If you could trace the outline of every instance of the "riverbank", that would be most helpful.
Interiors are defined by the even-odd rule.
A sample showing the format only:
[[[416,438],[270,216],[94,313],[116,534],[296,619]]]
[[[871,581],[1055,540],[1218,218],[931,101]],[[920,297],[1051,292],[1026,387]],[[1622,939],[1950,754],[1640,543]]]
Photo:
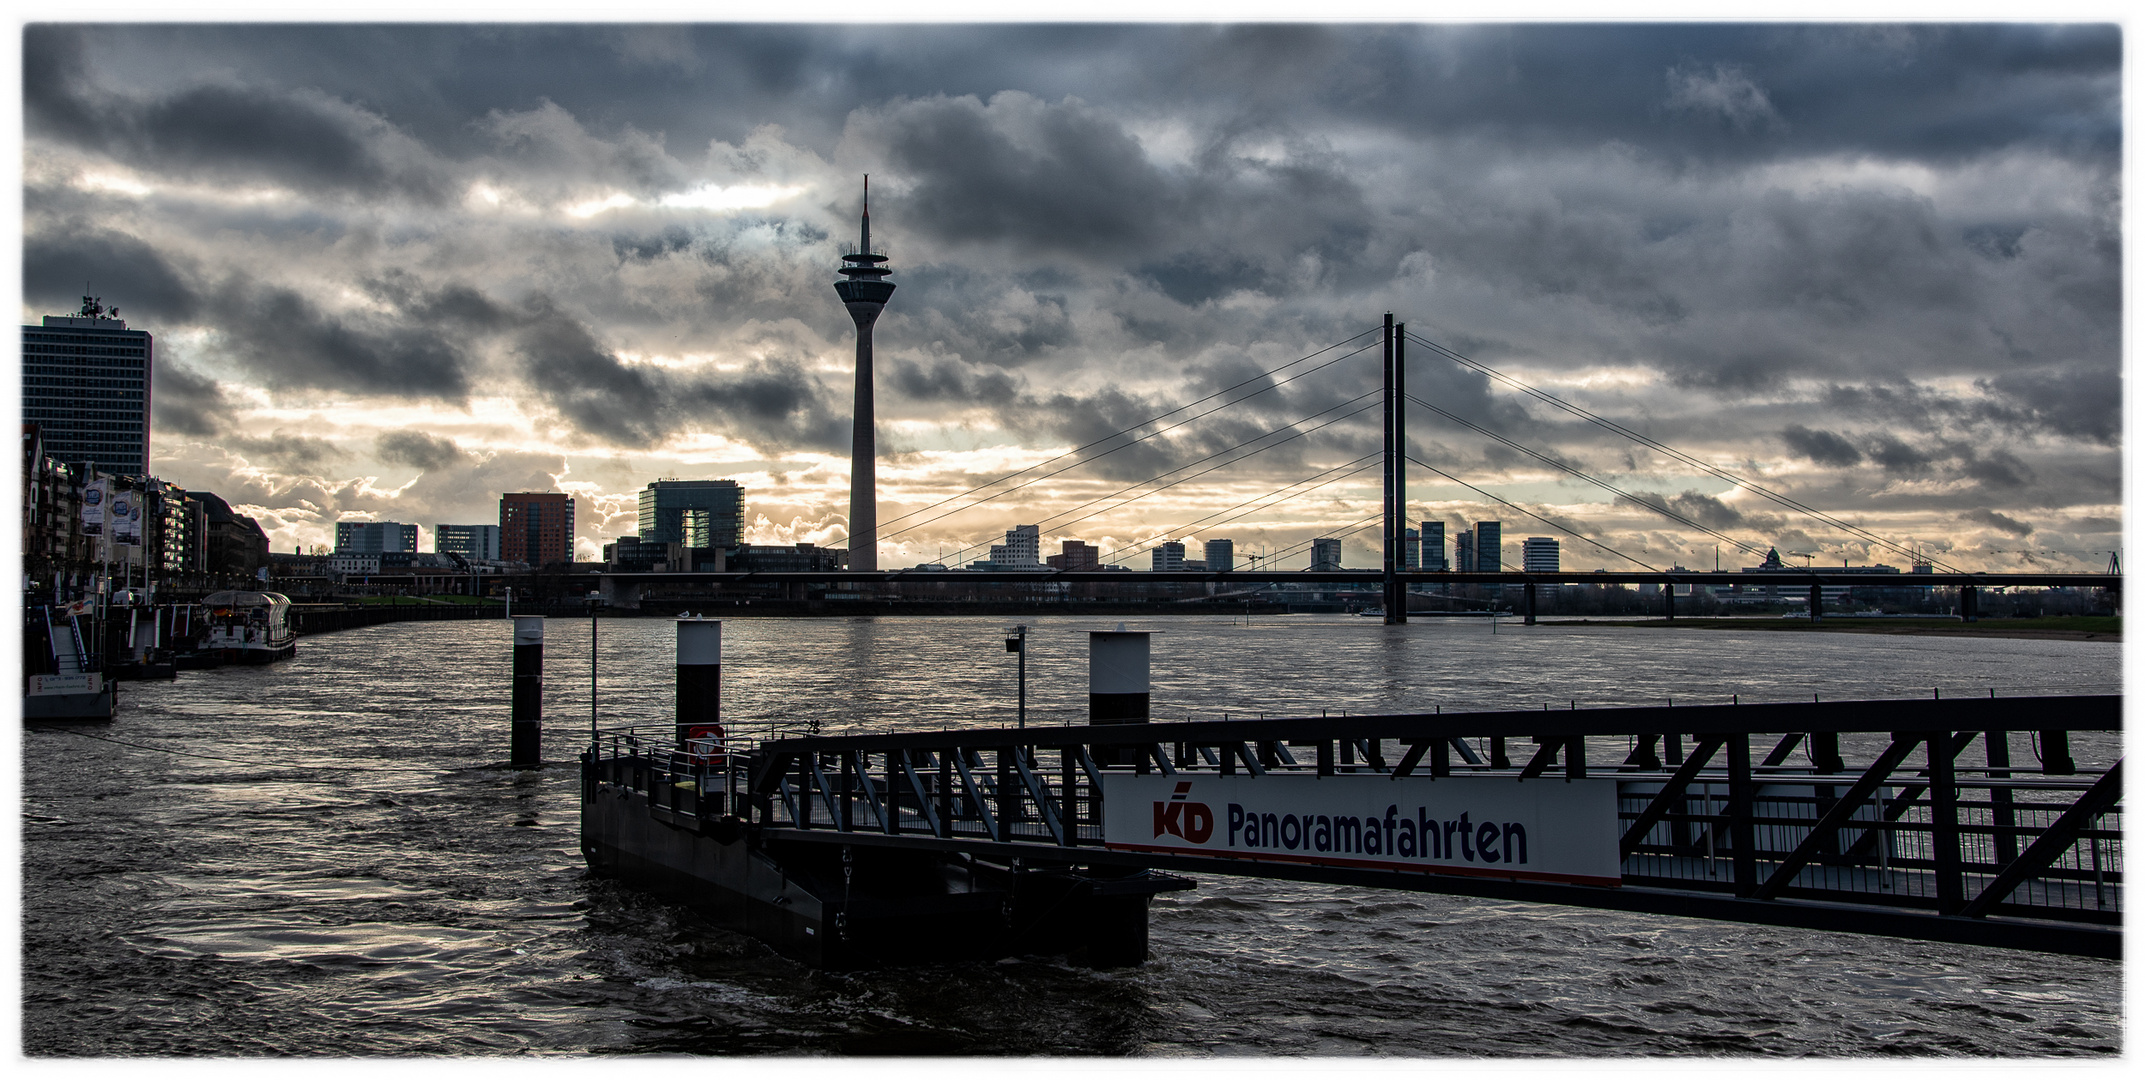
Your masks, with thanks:
[[[1630,620],[1559,620],[1559,625],[1669,629],[1720,629],[1768,631],[1856,633],[1908,636],[1952,636],[2091,641],[2121,641],[2121,616],[2068,616],[2014,619],[1985,619],[1970,623],[1955,620],[1837,616],[1813,620],[1805,618],[1693,618]]]

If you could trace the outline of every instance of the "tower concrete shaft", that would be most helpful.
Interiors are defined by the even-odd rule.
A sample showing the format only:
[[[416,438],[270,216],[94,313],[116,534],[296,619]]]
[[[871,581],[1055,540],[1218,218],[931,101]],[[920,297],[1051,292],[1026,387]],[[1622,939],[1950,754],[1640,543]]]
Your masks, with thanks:
[[[849,526],[849,570],[877,571],[876,451],[873,379],[873,327],[896,286],[885,279],[892,271],[883,265],[888,256],[871,244],[867,176],[865,182],[860,244],[844,256],[840,271],[845,279],[834,286],[857,327],[856,363]]]

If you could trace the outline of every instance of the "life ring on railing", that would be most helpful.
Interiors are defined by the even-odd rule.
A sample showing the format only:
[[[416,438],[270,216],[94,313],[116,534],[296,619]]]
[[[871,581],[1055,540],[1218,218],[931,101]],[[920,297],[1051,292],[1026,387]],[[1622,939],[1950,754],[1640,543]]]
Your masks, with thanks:
[[[689,726],[682,741],[685,759],[697,764],[717,768],[727,767],[727,756],[724,746],[725,734],[719,724]]]

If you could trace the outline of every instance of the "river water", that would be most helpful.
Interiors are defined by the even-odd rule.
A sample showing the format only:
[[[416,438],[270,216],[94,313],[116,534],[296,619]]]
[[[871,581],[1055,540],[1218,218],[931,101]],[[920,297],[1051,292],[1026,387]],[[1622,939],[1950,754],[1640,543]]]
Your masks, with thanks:
[[[565,763],[529,773],[506,772],[509,631],[506,622],[395,624],[304,639],[295,660],[267,668],[184,673],[172,684],[130,684],[112,724],[27,730],[23,738],[23,1049],[32,1056],[577,1054],[1702,1055],[2111,1055],[2121,1050],[2121,965],[2112,962],[1723,923],[1215,876],[1153,903],[1150,963],[1101,973],[1047,958],[845,974],[812,972],[676,906],[587,874],[578,853],[576,756],[590,722],[589,623],[553,619],[546,651],[546,758]],[[1500,624],[1474,619],[1420,620],[1401,628],[1346,616],[1134,619],[1153,639],[1155,713],[1163,718],[1522,707],[1972,694],[2115,692],[2120,647],[2088,642]],[[1000,618],[736,619],[725,624],[724,714],[843,732],[1011,722],[1016,681]],[[603,723],[665,722],[670,708],[673,628],[664,620],[601,622],[596,705]],[[1085,713],[1085,630],[1111,628],[1103,619],[1031,619],[1030,723],[1077,722]],[[2080,764],[2106,764],[2114,744],[2080,742]]]

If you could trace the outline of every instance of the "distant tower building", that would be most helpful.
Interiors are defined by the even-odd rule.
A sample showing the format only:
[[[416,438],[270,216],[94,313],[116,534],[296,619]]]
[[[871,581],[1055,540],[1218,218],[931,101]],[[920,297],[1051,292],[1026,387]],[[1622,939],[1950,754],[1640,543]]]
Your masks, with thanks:
[[[1527,537],[1522,544],[1522,570],[1531,573],[1552,573],[1560,571],[1560,545],[1558,539],[1547,537]]]
[[[1420,535],[1415,528],[1404,528],[1401,549],[1401,568],[1406,571],[1415,571],[1419,569],[1420,551]]]
[[[46,456],[78,469],[90,463],[105,474],[144,476],[149,474],[153,335],[128,329],[115,308],[107,311],[98,298],[84,297],[83,309],[74,316],[43,316],[42,325],[22,327],[22,420],[39,425]]]
[[[1444,540],[1444,523],[1440,521],[1423,521],[1420,536],[1420,564],[1422,569],[1428,571],[1443,571],[1448,569]]]
[[[1454,571],[1468,574],[1475,571],[1474,546],[1474,538],[1471,530],[1462,530],[1454,536]]]
[[[734,480],[657,480],[644,487],[638,497],[638,539],[645,544],[681,543],[689,548],[731,550],[741,545],[744,519],[743,490]]]
[[[339,521],[336,525],[336,554],[376,554],[394,552],[416,552],[418,548],[418,525],[395,522],[361,522]]]
[[[1316,538],[1312,542],[1310,571],[1338,571],[1342,569],[1341,539],[1336,538]]]
[[[504,560],[522,562],[538,568],[555,563],[572,561],[575,529],[573,498],[563,493],[508,493],[501,496],[500,504],[501,556]]]
[[[1080,540],[1066,540],[1061,543],[1061,554],[1049,557],[1046,561],[1050,568],[1067,571],[1093,571],[1100,570],[1099,549]]]
[[[848,570],[876,571],[877,518],[876,511],[874,402],[872,366],[873,326],[897,285],[884,280],[892,271],[881,264],[888,258],[882,250],[873,248],[870,236],[867,174],[865,181],[860,243],[855,250],[844,254],[841,272],[846,280],[834,284],[857,328],[856,373],[853,428]]]
[[[1501,556],[1501,523],[1496,521],[1476,522],[1473,532],[1474,538],[1474,560],[1479,572],[1493,573],[1502,571]]]
[[[1174,541],[1165,541],[1151,551],[1151,570],[1155,572],[1166,572],[1183,571],[1185,567],[1185,547],[1183,543]]]
[[[500,527],[496,525],[460,525],[440,523],[435,525],[435,553],[451,553],[470,559],[497,561],[501,559]]]
[[[1233,539],[1215,539],[1206,541],[1204,545],[1204,562],[1207,570],[1214,572],[1230,572],[1234,570],[1234,558]]]

